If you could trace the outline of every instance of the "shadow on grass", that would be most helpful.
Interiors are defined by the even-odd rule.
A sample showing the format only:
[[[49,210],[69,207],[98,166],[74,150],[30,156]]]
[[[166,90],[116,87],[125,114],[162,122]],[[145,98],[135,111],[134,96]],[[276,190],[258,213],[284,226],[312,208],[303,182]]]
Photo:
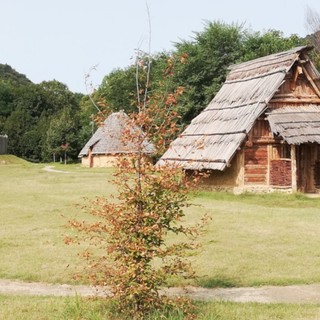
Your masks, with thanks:
[[[302,193],[297,192],[292,194],[280,192],[264,193],[243,193],[239,195],[236,195],[230,192],[206,191],[198,191],[196,198],[200,198],[217,201],[225,201],[240,202],[248,204],[257,205],[267,207],[299,208],[312,207],[320,208],[320,197],[317,196],[317,194],[310,195]]]
[[[225,278],[221,277],[202,277],[204,278],[199,278],[196,283],[197,283],[198,286],[206,288],[226,288],[239,287],[240,285],[240,283],[234,279]]]

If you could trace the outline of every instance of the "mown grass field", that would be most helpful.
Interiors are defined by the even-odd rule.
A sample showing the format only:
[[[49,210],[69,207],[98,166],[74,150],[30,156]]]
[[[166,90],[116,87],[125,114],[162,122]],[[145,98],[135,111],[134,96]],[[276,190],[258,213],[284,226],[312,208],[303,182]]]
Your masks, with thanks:
[[[124,320],[124,318],[117,316],[112,312],[109,304],[99,300],[84,299],[79,297],[69,297],[65,298],[54,297],[18,296],[0,295],[0,319],[13,320],[99,320]],[[201,303],[197,302],[196,307],[198,320],[283,320],[312,320],[319,319],[320,309],[320,305],[312,304],[306,304],[302,305],[296,304],[270,304],[248,303],[214,302],[216,303]],[[172,314],[165,319],[170,320],[183,320],[182,316],[178,314]],[[157,315],[152,315],[149,320],[155,320],[164,319]]]
[[[301,195],[270,194],[266,195],[246,195],[236,196],[225,193],[201,192],[192,200],[194,205],[187,209],[186,223],[194,225],[205,212],[211,217],[205,235],[200,239],[202,246],[197,252],[191,253],[190,259],[199,277],[193,284],[210,287],[278,285],[320,283],[320,199],[311,199]],[[71,232],[67,225],[68,220],[73,218],[84,219],[90,217],[76,204],[84,204],[98,195],[108,196],[116,191],[109,181],[112,177],[112,169],[86,169],[76,165],[56,165],[56,169],[68,171],[68,173],[45,172],[43,164],[30,164],[23,161],[12,165],[8,159],[4,165],[0,158],[1,191],[0,196],[0,217],[1,221],[0,238],[0,278],[57,283],[74,283],[73,274],[85,264],[76,256],[86,245],[75,246],[65,245],[63,240],[65,235]],[[171,284],[178,285],[182,283],[182,279],[173,279]]]
[[[85,204],[87,200],[98,195],[106,195],[112,191],[107,179],[111,177],[110,170],[86,170],[77,165],[71,165],[66,167],[58,164],[55,169],[68,170],[69,173],[62,173],[46,172],[43,165],[36,165],[23,162],[12,164],[7,160],[6,164],[1,164],[0,158],[0,177],[1,181],[0,204],[0,217],[1,221],[0,238],[0,278],[50,282],[57,283],[73,282],[72,278],[76,271],[76,267],[82,263],[76,255],[80,248],[64,245],[63,238],[71,231],[66,227],[68,220],[82,215],[82,211],[77,205]]]
[[[238,196],[226,193],[203,192],[192,199],[193,205],[186,210],[186,224],[194,224],[206,213],[212,218],[206,227],[207,231],[200,240],[202,247],[188,257],[199,277],[195,280],[189,281],[190,284],[211,287],[279,285],[320,283],[320,199],[311,199],[299,194],[293,195],[278,194],[252,195],[246,194]],[[72,246],[64,244],[63,238],[72,231],[67,227],[68,220],[75,218],[82,220],[91,218],[80,207],[96,196],[102,195],[108,197],[115,192],[114,186],[109,182],[112,177],[112,169],[85,169],[78,165],[66,165],[55,164],[55,168],[69,173],[46,172],[43,164],[31,164],[9,156],[0,156],[0,217],[1,221],[0,236],[0,278],[55,283],[76,283],[72,276],[83,268],[84,263],[77,255],[86,245]],[[76,298],[38,297],[4,295],[0,295],[0,319],[115,319],[108,306],[103,306],[102,302]],[[318,319],[320,312],[320,304],[294,304],[216,303],[199,303],[199,319],[265,319]],[[172,279],[171,285],[180,285],[187,282],[181,279]],[[173,315],[170,319],[183,319]]]

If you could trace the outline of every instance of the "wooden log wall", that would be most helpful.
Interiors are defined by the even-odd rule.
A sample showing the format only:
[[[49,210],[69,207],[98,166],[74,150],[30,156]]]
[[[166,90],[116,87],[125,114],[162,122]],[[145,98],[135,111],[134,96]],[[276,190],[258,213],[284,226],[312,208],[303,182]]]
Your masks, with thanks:
[[[244,183],[248,185],[249,184],[256,184],[263,185],[267,184],[268,159],[268,154],[267,145],[253,145],[255,146],[245,148],[244,155],[245,168],[244,173]]]

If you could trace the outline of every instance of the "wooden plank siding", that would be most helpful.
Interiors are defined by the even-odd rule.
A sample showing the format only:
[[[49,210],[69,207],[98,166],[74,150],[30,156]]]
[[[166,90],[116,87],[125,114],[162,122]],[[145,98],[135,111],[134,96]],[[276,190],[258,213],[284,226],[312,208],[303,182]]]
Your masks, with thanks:
[[[293,86],[292,71],[286,75],[285,81],[279,88],[273,97],[270,101],[269,108],[278,107],[282,107],[283,104],[288,105],[292,104],[293,105],[302,104],[319,103],[320,101],[319,97],[318,97],[310,83],[306,80],[303,74],[299,75]]]
[[[245,148],[245,155],[244,160],[245,164],[244,181],[245,184],[258,184],[263,185],[267,184],[268,159],[268,151],[266,145],[253,145],[255,146]]]

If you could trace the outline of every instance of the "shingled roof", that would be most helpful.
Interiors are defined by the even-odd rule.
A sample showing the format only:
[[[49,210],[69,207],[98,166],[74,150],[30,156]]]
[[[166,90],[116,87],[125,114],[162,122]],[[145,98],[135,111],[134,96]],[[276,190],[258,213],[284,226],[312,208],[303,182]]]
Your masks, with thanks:
[[[296,145],[304,143],[316,143],[320,144],[320,105],[311,105],[309,106],[303,106],[298,109],[294,107],[286,107],[279,109],[275,109],[270,112],[267,117],[272,131],[274,134],[279,135],[289,144],[293,144]]]
[[[91,147],[93,155],[106,154],[121,154],[126,153],[128,154],[137,152],[137,146],[130,142],[124,143],[123,138],[123,132],[128,126],[129,116],[122,111],[113,113],[104,121],[103,126],[99,127],[80,152],[79,157],[87,156]],[[151,154],[153,152],[154,148],[152,144],[145,141],[143,147],[143,152],[147,154]],[[141,130],[136,127],[135,130]]]
[[[299,58],[302,52],[310,51],[311,47],[303,46],[294,49],[260,58],[243,63],[231,66],[230,71],[224,84],[220,90],[204,111],[197,116],[185,130],[171,145],[159,161],[159,165],[170,162],[180,165],[186,169],[191,169],[195,170],[204,169],[224,170],[240,147],[259,116],[266,111],[269,102],[277,90],[283,83],[286,75],[293,65]],[[278,133],[285,132],[276,125],[277,121],[274,121],[273,130]],[[268,116],[270,120],[279,118],[280,114]],[[289,143],[298,139],[289,138],[289,133],[285,138]],[[317,71],[313,67],[313,77],[318,77]]]

